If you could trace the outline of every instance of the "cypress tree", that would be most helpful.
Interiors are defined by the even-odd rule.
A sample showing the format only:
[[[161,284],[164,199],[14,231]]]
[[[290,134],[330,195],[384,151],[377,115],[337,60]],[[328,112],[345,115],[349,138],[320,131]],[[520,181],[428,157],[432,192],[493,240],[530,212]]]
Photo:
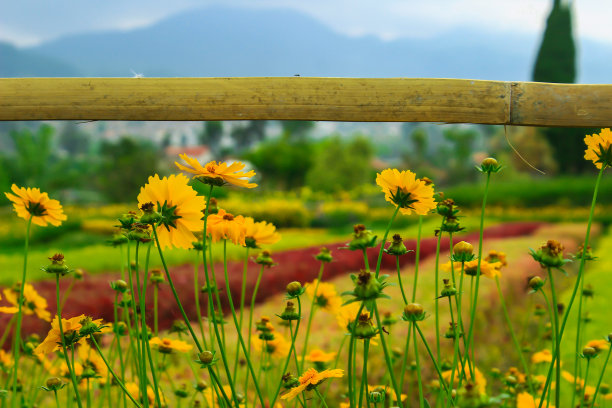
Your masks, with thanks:
[[[553,5],[547,20],[546,26],[533,71],[533,80],[537,82],[574,83],[576,79],[576,48],[572,30],[572,5],[560,0],[553,0]],[[583,158],[584,146],[583,139],[586,134],[593,133],[592,129],[574,128],[542,128],[542,132],[552,147],[554,156],[559,165],[560,173],[575,173],[583,171],[588,166]]]

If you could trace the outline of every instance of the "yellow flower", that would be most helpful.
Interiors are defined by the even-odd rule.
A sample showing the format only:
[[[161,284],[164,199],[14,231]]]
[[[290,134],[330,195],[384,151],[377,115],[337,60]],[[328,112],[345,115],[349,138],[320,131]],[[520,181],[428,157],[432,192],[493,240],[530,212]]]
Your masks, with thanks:
[[[497,262],[490,263],[485,260],[481,260],[481,275],[494,279],[496,277],[502,276],[501,275],[500,269],[503,263]],[[465,262],[464,267],[464,274],[471,276],[476,276],[478,269],[478,260],[476,259],[472,261]],[[442,266],[443,270],[447,272],[451,272],[451,263],[450,261],[443,265]],[[453,266],[456,273],[459,273],[461,269],[461,262],[455,262]]]
[[[2,349],[0,349],[0,370],[7,372],[13,365],[13,360],[11,354],[10,354],[6,352]]]
[[[426,215],[437,206],[433,198],[434,192],[433,186],[427,184],[427,182],[416,178],[416,174],[408,170],[399,172],[397,169],[386,169],[377,175],[376,182],[382,189],[385,194],[385,199],[390,202],[400,207],[402,214],[408,215],[414,212],[419,215]]]
[[[319,349],[316,349],[311,351],[312,352],[308,355],[304,357],[306,361],[315,362],[321,362],[323,363],[331,361],[334,359],[337,353],[335,352],[331,352],[327,353]]]
[[[339,325],[342,330],[350,331],[349,328],[349,324],[353,323],[357,318],[357,314],[359,311],[360,305],[356,302],[345,305],[336,310],[336,318]],[[367,313],[364,308],[363,312]]]
[[[315,304],[327,311],[335,313],[342,306],[342,300],[338,295],[334,285],[330,283],[320,282],[317,289]],[[315,288],[317,285],[318,280],[316,279],[309,283],[305,283],[305,291],[308,296],[311,299],[315,298]]]
[[[101,383],[105,383],[107,377],[108,369],[106,365],[96,350],[92,349],[85,341],[78,349],[78,355],[80,359],[84,369],[89,368],[93,370]]]
[[[612,131],[608,128],[604,128],[599,134],[587,135],[584,140],[587,147],[585,151],[584,158],[593,162],[598,169],[602,169],[602,165],[610,166],[612,157],[612,151],[611,147],[612,141]]]
[[[173,175],[160,179],[157,174],[148,178],[148,183],[142,187],[138,196],[139,207],[147,203],[152,203],[157,206],[157,210],[162,216],[162,224],[156,228],[161,248],[173,246],[188,249],[193,247],[192,243],[197,240],[192,231],[197,231],[202,229],[203,224],[201,219],[202,215],[201,211],[205,208],[205,199],[197,195],[196,191],[188,185],[188,179],[183,175]]]
[[[58,318],[56,315],[51,324],[51,329],[48,333],[46,338],[38,345],[34,351],[35,354],[48,354],[60,349],[61,347],[61,335]],[[81,329],[82,325],[81,322],[86,319],[86,315],[81,315],[68,319],[62,318],[62,327],[64,335],[75,332]],[[92,322],[97,325],[102,325],[102,319],[92,320]],[[80,343],[84,343],[84,339],[80,339]]]
[[[526,392],[522,392],[517,395],[517,403],[516,408],[535,408],[539,407],[540,401],[540,399],[534,399],[534,397],[530,394]],[[550,405],[549,406],[550,408],[554,408],[554,406]]]
[[[47,303],[46,299],[39,295],[32,285],[26,283],[24,287],[24,303],[21,310],[27,315],[31,315],[35,314],[40,319],[47,321],[51,321],[51,315],[47,308]],[[6,313],[10,314],[18,312],[18,299],[19,293],[15,289],[7,288],[3,291],[7,302],[14,306],[12,307],[0,307],[0,313]]]
[[[23,188],[13,184],[11,190],[16,194],[5,193],[6,197],[13,202],[14,209],[18,216],[26,220],[32,220],[32,223],[41,226],[47,226],[48,223],[58,227],[67,218],[63,211],[62,207],[58,200],[50,199],[47,193],[41,193],[40,189],[36,188]]]
[[[472,377],[470,369],[467,367],[465,367],[465,372],[468,380],[473,382],[481,395],[486,395],[486,387],[487,383],[486,379],[481,372],[477,367],[473,367],[474,373],[474,380],[472,381]],[[452,370],[449,370],[442,372],[442,379],[448,383],[449,383],[452,375]],[[457,386],[459,381],[457,373],[454,379],[455,383],[454,386]]]
[[[609,345],[607,341],[603,339],[600,339],[596,340],[592,340],[588,342],[585,346],[586,347],[591,347],[595,349],[598,353],[609,348]]]
[[[242,215],[235,216],[222,209],[219,209],[217,214],[209,215],[207,223],[207,234],[212,238],[212,242],[215,242],[226,239],[237,245],[245,245],[246,230],[245,227],[245,219]]]
[[[255,222],[253,218],[245,216],[244,221],[246,245],[252,248],[256,248],[260,245],[272,245],[280,240],[280,234],[276,231],[276,227],[272,224],[264,221],[260,222]]]
[[[497,251],[495,250],[491,250],[485,260],[486,261],[490,263],[500,263],[499,269],[508,265],[506,255],[504,252]]]
[[[545,350],[540,351],[533,354],[531,358],[531,362],[534,364],[544,363],[548,363],[552,362],[552,354],[550,350],[545,349]]]
[[[252,337],[252,343],[255,351],[261,352],[265,346],[267,353],[271,356],[277,358],[282,358],[286,357],[289,353],[291,347],[291,343],[284,338],[281,334],[275,331],[274,334],[274,339],[265,341],[257,337]]]
[[[285,394],[280,399],[291,400],[304,391],[313,389],[324,380],[330,378],[339,378],[343,377],[343,369],[335,369],[319,372],[313,368],[309,368],[299,379],[300,385],[297,386],[291,389]]]
[[[377,389],[383,389],[385,393],[385,395],[391,397],[394,402],[398,401],[397,396],[395,392],[392,388],[387,385],[368,385],[368,392],[372,392],[376,390]],[[404,401],[408,398],[406,394],[401,394],[401,400]]]
[[[185,166],[175,161],[176,166],[182,170],[194,174],[194,177],[200,177],[204,179],[203,181],[214,185],[218,182],[221,184],[232,184],[240,187],[253,188],[258,184],[250,183],[247,180],[255,175],[254,171],[245,172],[241,171],[246,166],[242,163],[237,161],[229,165],[225,162],[220,162],[212,161],[203,166],[195,159],[190,157],[185,154],[180,154],[180,158],[184,160],[191,167]]]
[[[169,354],[175,352],[188,352],[194,347],[183,341],[179,340],[174,340],[167,338],[162,339],[158,337],[154,337],[149,340],[150,345],[157,348],[162,353]]]

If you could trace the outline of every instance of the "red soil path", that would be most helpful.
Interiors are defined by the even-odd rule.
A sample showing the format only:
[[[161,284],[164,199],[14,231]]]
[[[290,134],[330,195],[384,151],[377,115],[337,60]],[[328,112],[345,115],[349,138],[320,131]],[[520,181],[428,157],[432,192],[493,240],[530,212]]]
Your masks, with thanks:
[[[270,296],[284,291],[287,284],[292,281],[307,282],[316,278],[320,263],[313,258],[319,252],[320,246],[286,251],[272,254],[278,265],[265,270],[256,301],[261,302]],[[112,322],[114,291],[109,287],[109,282],[119,278],[119,273],[105,273],[107,274],[86,275],[83,281],[76,282],[62,313],[64,316],[71,317],[82,314]],[[328,278],[357,271],[363,266],[363,256],[359,251],[339,250],[345,243],[327,245],[331,249],[335,261],[325,266],[324,277]],[[195,303],[193,285],[193,265],[187,264],[171,268],[171,275],[179,296],[187,314],[191,319],[196,320]],[[484,239],[524,236],[533,234],[544,223],[534,222],[515,222],[497,225],[485,229]],[[170,289],[166,283],[160,286],[159,301],[159,328],[164,329],[169,328],[173,321],[181,317]],[[239,301],[242,279],[243,262],[230,262],[228,268],[230,289],[235,302]],[[37,291],[49,301],[49,309],[53,315],[56,310],[54,281],[41,281],[33,284]],[[44,335],[49,329],[49,324],[31,316],[24,316],[23,333],[37,333]],[[247,278],[246,297],[250,300],[260,266],[250,262]],[[436,238],[430,237],[421,240],[421,260],[435,255]],[[216,264],[215,269],[217,283],[221,291],[221,299],[227,309],[228,302],[225,293],[222,264]],[[381,270],[395,270],[395,257],[383,255]],[[454,242],[465,240],[474,243],[478,243],[478,232],[468,234],[456,235]],[[415,255],[413,251],[399,259],[402,266],[413,264]],[[370,265],[376,264],[379,248],[372,248],[368,252]],[[147,297],[147,318],[150,325],[152,317],[152,295]],[[11,316],[4,314],[0,316],[0,332],[5,328]],[[449,250],[449,239],[444,237],[441,242],[441,248],[444,252]],[[415,250],[416,240],[405,240],[406,248]],[[61,283],[62,293],[67,289],[71,279],[64,279]],[[199,300],[204,309],[206,303],[206,296],[202,295]],[[203,285],[204,275],[202,265],[199,276]]]

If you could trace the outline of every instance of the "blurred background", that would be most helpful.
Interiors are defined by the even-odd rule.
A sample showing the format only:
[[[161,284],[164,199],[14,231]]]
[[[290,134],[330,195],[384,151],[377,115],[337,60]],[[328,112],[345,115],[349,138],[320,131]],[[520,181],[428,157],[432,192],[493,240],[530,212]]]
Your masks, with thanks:
[[[308,1],[277,0],[102,2],[28,0],[3,3],[0,14],[0,77],[69,76],[327,76],[350,77],[437,77],[575,83],[611,83],[612,27],[605,19],[612,14],[612,3],[593,0],[496,0],[376,1]],[[595,168],[583,159],[583,136],[599,129],[504,128],[495,126],[418,123],[363,123],[272,121],[196,122],[95,122],[0,122],[0,191],[9,191],[11,184],[38,186],[66,204],[69,220],[59,228],[35,229],[34,246],[69,249],[103,245],[110,234],[117,214],[134,208],[136,195],[150,174],[175,172],[174,160],[184,152],[204,162],[211,160],[241,160],[257,172],[258,191],[219,190],[224,208],[271,222],[284,229],[316,228],[345,233],[358,220],[374,226],[385,224],[390,211],[374,183],[376,172],[389,167],[408,168],[434,180],[437,187],[467,210],[480,205],[481,187],[474,164],[493,154],[506,166],[490,196],[491,213],[502,220],[531,219],[555,221],[584,220],[590,198]],[[18,265],[23,233],[3,194],[0,200],[0,262],[4,265]],[[611,202],[612,181],[603,180],[601,203]],[[95,270],[112,269],[100,259],[94,266],[87,254],[82,260]],[[598,211],[599,220],[608,223],[610,211]]]

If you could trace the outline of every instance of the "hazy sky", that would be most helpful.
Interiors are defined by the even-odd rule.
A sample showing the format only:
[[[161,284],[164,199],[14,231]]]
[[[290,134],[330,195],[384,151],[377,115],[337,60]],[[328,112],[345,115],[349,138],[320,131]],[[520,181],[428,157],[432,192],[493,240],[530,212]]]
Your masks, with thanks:
[[[542,31],[553,0],[317,0],[123,0],[3,0],[0,9],[0,39],[20,45],[31,45],[67,34],[114,29],[128,29],[146,26],[170,15],[210,5],[231,5],[237,7],[282,7],[299,10],[316,18],[338,32],[353,35],[374,35],[384,39],[407,37],[433,36],[444,31],[466,26],[493,31],[538,33]],[[612,25],[609,20],[612,15],[612,0],[574,0],[575,31],[581,36],[612,44]]]

